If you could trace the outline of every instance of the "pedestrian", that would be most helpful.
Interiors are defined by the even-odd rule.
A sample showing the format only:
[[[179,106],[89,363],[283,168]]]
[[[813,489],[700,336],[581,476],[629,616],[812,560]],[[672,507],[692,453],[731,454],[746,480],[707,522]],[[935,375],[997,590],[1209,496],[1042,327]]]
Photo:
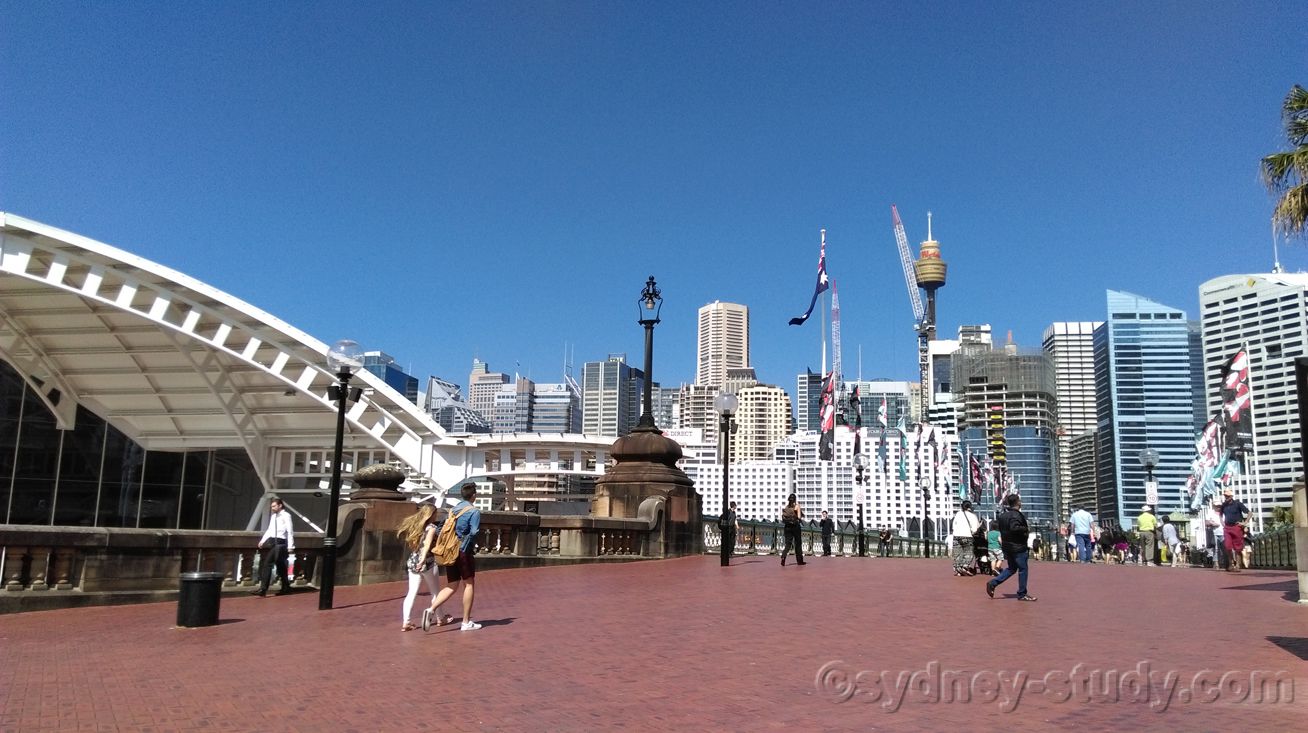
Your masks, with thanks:
[[[1092,537],[1092,528],[1095,520],[1093,515],[1083,507],[1079,507],[1070,515],[1071,531],[1075,539],[1078,561],[1082,563],[1090,563],[1092,559],[1093,542]]]
[[[275,595],[284,595],[292,592],[288,575],[288,554],[295,549],[292,520],[289,513],[284,510],[284,502],[277,496],[271,496],[269,506],[270,512],[269,523],[258,544],[258,548],[265,551],[261,561],[259,590],[252,591],[252,595],[265,597],[271,582],[273,569],[276,568],[280,582],[280,589]]]
[[[1177,530],[1170,517],[1166,516],[1163,519],[1162,536],[1168,548],[1169,561],[1171,567],[1177,567],[1179,560],[1179,553],[1180,539]]]
[[[953,546],[953,568],[955,576],[970,576],[975,574],[973,567],[974,548],[973,536],[982,523],[976,514],[972,512],[972,505],[970,501],[965,500],[952,520],[951,531]]]
[[[408,579],[408,591],[402,605],[402,631],[413,631],[417,626],[411,621],[411,614],[420,586],[425,584],[430,595],[435,598],[439,592],[438,567],[431,554],[439,526],[435,505],[424,503],[418,506],[416,511],[398,526],[398,535],[409,554],[406,563]],[[439,626],[451,622],[452,617],[443,614],[435,623]]]
[[[880,531],[878,539],[879,543],[879,555],[882,557],[889,557],[890,555],[893,534],[890,529],[883,527]]]
[[[1005,509],[996,520],[1000,534],[1006,567],[998,576],[987,582],[986,591],[989,597],[994,598],[995,588],[1014,574],[1018,576],[1017,600],[1035,602],[1036,598],[1028,594],[1028,543],[1029,527],[1027,519],[1021,511],[1020,495],[1010,494],[1004,501]]]
[[[821,518],[819,523],[821,532],[824,556],[831,556],[831,543],[834,532],[834,522],[828,515],[827,511],[823,510],[821,514]]]
[[[988,560],[988,574],[994,576],[998,574],[1004,566],[1001,537],[996,520],[990,520],[988,524],[985,547]]]
[[[1215,496],[1210,506],[1206,507],[1204,512],[1205,540],[1210,551],[1214,569],[1222,569],[1226,566],[1222,545],[1224,540],[1222,528],[1221,501]]]
[[[1140,549],[1141,553],[1140,564],[1146,566],[1153,566],[1155,558],[1157,519],[1151,510],[1151,506],[1147,504],[1142,507],[1141,512],[1136,521],[1136,526],[1140,541]]]
[[[1244,544],[1244,532],[1243,523],[1250,513],[1246,505],[1233,497],[1233,489],[1227,488],[1223,492],[1224,500],[1219,511],[1223,522],[1224,547],[1228,562],[1228,571],[1238,572]]]
[[[797,502],[796,495],[792,492],[788,497],[787,504],[783,507],[781,514],[785,543],[781,558],[781,565],[785,566],[787,556],[793,547],[797,565],[803,565],[807,563],[803,560],[800,522],[803,516],[802,508]]]
[[[721,534],[721,542],[720,559],[722,567],[729,566],[735,548],[738,529],[737,508],[737,502],[731,501],[728,508],[719,519],[719,526]]]
[[[1248,569],[1251,565],[1252,555],[1253,551],[1254,539],[1246,522],[1243,526],[1243,547],[1241,555],[1242,567]]]
[[[422,625],[425,632],[437,621],[439,606],[456,592],[456,586],[463,585],[463,618],[460,631],[468,631],[480,629],[482,625],[472,620],[475,567],[474,544],[480,528],[480,511],[471,504],[476,495],[476,485],[469,483],[463,486],[460,493],[462,500],[447,512],[445,522],[454,522],[454,532],[460,544],[457,558],[446,570],[446,585],[434,598],[429,608],[424,611]]]

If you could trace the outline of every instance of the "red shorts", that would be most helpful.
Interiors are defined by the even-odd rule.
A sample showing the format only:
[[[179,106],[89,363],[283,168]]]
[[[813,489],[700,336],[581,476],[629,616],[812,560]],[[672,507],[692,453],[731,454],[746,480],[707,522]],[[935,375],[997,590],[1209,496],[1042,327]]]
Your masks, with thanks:
[[[1224,535],[1226,548],[1233,553],[1238,553],[1243,550],[1244,544],[1243,527],[1240,525],[1228,525],[1224,527]]]
[[[454,563],[446,567],[446,579],[448,585],[463,580],[472,581],[475,575],[475,556],[469,551],[460,551],[459,555]]]

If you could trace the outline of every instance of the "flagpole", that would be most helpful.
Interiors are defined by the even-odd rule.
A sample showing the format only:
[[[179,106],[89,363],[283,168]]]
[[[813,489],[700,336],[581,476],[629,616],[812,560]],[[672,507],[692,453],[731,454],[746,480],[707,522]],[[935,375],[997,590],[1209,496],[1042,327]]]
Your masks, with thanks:
[[[1250,413],[1250,427],[1252,442],[1249,452],[1248,462],[1253,470],[1248,472],[1253,482],[1252,493],[1246,493],[1256,508],[1254,512],[1256,517],[1255,522],[1258,534],[1263,531],[1262,503],[1262,495],[1257,456],[1258,434],[1258,413],[1255,407],[1255,394],[1253,352],[1246,341],[1241,347],[1245,354],[1249,364],[1248,377],[1249,403],[1247,407]],[[1260,358],[1265,364],[1266,356],[1266,351],[1260,348]]]

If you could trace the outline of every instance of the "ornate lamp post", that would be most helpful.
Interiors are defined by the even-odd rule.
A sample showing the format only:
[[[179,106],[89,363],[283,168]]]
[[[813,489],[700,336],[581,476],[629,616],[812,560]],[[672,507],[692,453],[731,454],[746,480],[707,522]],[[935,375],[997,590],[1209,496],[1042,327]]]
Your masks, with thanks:
[[[362,395],[359,388],[349,389],[349,382],[354,372],[362,366],[360,346],[354,340],[344,339],[337,342],[327,353],[327,364],[334,372],[339,382],[329,386],[328,398],[337,401],[337,419],[328,518],[325,529],[320,586],[319,610],[331,610],[333,602],[337,553],[336,536],[341,483],[341,466],[343,458],[343,438],[345,419],[348,402],[358,399]]]
[[[638,301],[640,316],[638,323],[645,328],[643,411],[636,430],[643,432],[658,432],[652,412],[652,366],[653,332],[654,326],[660,322],[659,316],[662,304],[661,292],[657,287],[654,276],[650,276]]]
[[[1139,462],[1146,471],[1146,481],[1145,485],[1146,493],[1145,503],[1157,508],[1158,501],[1157,486],[1153,473],[1160,460],[1159,453],[1153,448],[1144,448],[1139,452],[1138,457]]]
[[[725,517],[729,509],[729,473],[731,448],[730,436],[735,430],[736,424],[732,417],[738,406],[738,400],[735,394],[730,392],[721,392],[714,397],[714,408],[719,414],[719,442],[721,449],[723,474],[722,487],[722,502],[719,517]],[[727,566],[734,548],[735,538],[735,526],[734,521],[728,526],[720,522],[719,526],[722,531],[722,541],[721,564]]]
[[[858,514],[858,540],[857,544],[859,557],[865,557],[864,512],[864,504],[866,497],[865,472],[869,464],[868,456],[858,452],[854,457],[854,462],[856,473],[856,485],[855,498]]]

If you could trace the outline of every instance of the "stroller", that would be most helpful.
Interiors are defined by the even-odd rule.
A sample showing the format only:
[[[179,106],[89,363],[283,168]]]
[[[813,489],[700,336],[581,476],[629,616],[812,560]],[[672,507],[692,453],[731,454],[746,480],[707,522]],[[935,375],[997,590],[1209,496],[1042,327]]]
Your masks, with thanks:
[[[991,566],[989,559],[987,531],[987,524],[983,519],[973,536],[974,568],[974,573],[986,575],[994,575],[995,573]]]

